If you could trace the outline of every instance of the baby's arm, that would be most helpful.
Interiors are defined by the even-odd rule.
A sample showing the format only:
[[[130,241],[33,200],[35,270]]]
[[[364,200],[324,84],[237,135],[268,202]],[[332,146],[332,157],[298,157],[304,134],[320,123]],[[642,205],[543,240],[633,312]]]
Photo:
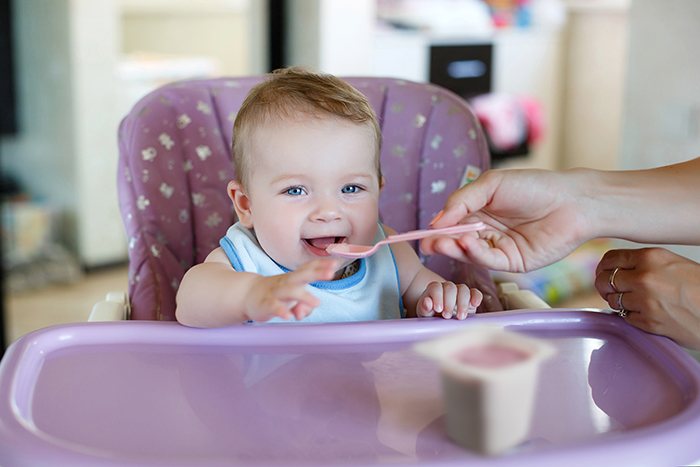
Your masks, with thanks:
[[[470,313],[474,313],[477,306],[481,303],[483,295],[478,289],[471,289],[465,284],[456,284],[446,280],[423,265],[415,252],[407,242],[391,244],[398,268],[403,302],[407,310],[407,317],[430,317],[441,314],[447,320],[455,316],[459,319],[465,319]],[[387,234],[393,234],[392,230],[385,227]]]
[[[335,262],[331,260],[314,260],[289,273],[268,277],[257,274],[237,271],[232,268],[222,248],[217,248],[201,263],[190,268],[183,278],[176,296],[176,318],[182,324],[195,327],[215,327],[241,323],[249,320],[258,321],[266,321],[274,317],[303,319],[319,304],[318,299],[304,287],[308,283],[321,280],[329,280],[334,276]]]

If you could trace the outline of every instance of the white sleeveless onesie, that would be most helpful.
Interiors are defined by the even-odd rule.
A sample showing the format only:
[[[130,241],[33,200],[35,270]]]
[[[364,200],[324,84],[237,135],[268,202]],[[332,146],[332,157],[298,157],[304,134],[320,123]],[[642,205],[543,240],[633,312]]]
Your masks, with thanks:
[[[343,322],[401,318],[404,314],[399,285],[398,272],[394,256],[389,247],[385,245],[379,248],[378,252],[368,258],[360,259],[359,270],[350,276],[338,280],[314,282],[306,286],[320,301],[320,305],[300,322]],[[235,271],[256,273],[266,276],[282,274],[290,271],[278,264],[263,251],[252,231],[237,223],[230,227],[220,243]],[[383,228],[378,224],[375,242],[385,238]],[[268,322],[290,322],[279,318],[274,318]]]

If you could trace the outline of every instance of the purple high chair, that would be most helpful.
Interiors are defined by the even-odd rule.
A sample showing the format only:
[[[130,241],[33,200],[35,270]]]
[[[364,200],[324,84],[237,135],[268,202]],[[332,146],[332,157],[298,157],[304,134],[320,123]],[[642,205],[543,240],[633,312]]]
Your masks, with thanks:
[[[239,107],[251,87],[261,81],[262,77],[227,78],[176,83],[161,88],[140,101],[123,121],[119,133],[120,154],[118,184],[120,203],[129,239],[129,295],[132,319],[174,320],[175,292],[184,274],[191,266],[200,262],[214,249],[235,218],[225,185],[233,176],[231,149],[233,122]],[[366,95],[379,118],[383,137],[381,163],[386,182],[380,201],[380,212],[384,223],[400,232],[426,227],[431,218],[442,208],[449,194],[458,188],[468,170],[475,176],[489,167],[489,152],[480,126],[465,102],[450,92],[432,85],[383,78],[347,78],[349,82]],[[464,282],[483,291],[485,296],[481,312],[502,310],[491,276],[482,268],[467,266],[444,257],[426,257],[426,266],[457,282]]]
[[[486,297],[480,313],[466,320],[417,319],[325,324],[242,325],[216,329],[193,329],[174,323],[175,292],[185,271],[206,257],[235,218],[225,187],[234,174],[229,153],[233,120],[246,92],[263,77],[187,81],[166,85],[139,101],[120,126],[119,197],[129,240],[129,295],[114,293],[94,308],[92,321],[115,317],[122,321],[79,323],[48,328],[23,336],[8,349],[0,365],[0,466],[223,466],[438,465],[442,466],[681,465],[700,459],[700,367],[671,340],[643,333],[615,315],[592,311],[531,309],[499,313],[504,308],[540,308],[547,306],[530,294],[504,287],[501,301],[487,271],[439,257],[426,258],[427,265],[445,276],[481,289]],[[379,117],[384,138],[381,159],[386,182],[379,207],[384,222],[400,232],[424,227],[462,181],[488,168],[489,158],[484,136],[469,107],[458,96],[436,86],[382,78],[350,78],[346,79],[368,96]],[[499,456],[484,457],[450,442],[445,430],[439,371],[435,364],[411,350],[414,343],[477,324],[489,324],[548,340],[558,353],[542,366],[528,440]]]

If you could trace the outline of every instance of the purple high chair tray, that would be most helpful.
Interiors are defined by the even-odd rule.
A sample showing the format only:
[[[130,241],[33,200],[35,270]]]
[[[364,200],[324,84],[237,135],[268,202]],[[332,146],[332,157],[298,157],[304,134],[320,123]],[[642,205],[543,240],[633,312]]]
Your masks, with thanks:
[[[0,366],[0,466],[87,466],[124,465],[201,466],[224,465],[306,465],[310,466],[400,464],[465,465],[681,465],[700,459],[700,365],[669,340],[640,332],[616,316],[580,311],[527,311],[480,315],[462,322],[431,319],[338,324],[246,326],[205,330],[187,328],[174,323],[140,322],[88,323],[51,327],[31,333],[11,345]],[[415,342],[471,325],[487,323],[547,339],[559,352],[544,364],[529,440],[499,457],[481,457],[450,442],[444,431],[439,372],[434,363],[410,350]]]

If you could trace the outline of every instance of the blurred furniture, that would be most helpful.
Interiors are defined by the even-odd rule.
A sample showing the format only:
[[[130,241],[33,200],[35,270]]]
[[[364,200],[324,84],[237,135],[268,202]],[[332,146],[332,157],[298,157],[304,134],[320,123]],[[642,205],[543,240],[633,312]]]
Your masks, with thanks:
[[[465,98],[489,92],[530,97],[542,105],[546,136],[539,144],[526,150],[515,151],[507,156],[516,156],[503,164],[551,169],[558,167],[561,111],[563,106],[561,96],[565,81],[562,73],[564,45],[564,34],[561,28],[533,28],[527,29],[506,29],[487,35],[472,35],[467,31],[460,35],[443,35],[418,31],[383,29],[375,31],[375,42],[371,51],[372,73],[380,76],[386,74],[419,81],[428,81],[444,86]]]
[[[12,2],[12,25],[16,70],[17,105],[21,108],[21,131],[14,137],[0,139],[3,170],[16,176],[33,199],[50,200],[63,217],[59,234],[85,267],[100,267],[125,261],[127,257],[125,237],[118,213],[116,187],[117,148],[114,144],[114,130],[125,113],[135,101],[129,92],[133,87],[119,79],[118,68],[124,54],[144,53],[152,55],[228,57],[220,61],[223,74],[252,74],[266,71],[264,39],[266,31],[265,11],[267,2],[252,0],[208,0],[201,2],[178,0],[145,2],[139,0],[67,1],[23,0]],[[10,71],[4,65],[0,67],[0,84]],[[7,32],[0,21],[0,38]],[[47,76],[52,79],[52,86],[46,86]],[[200,70],[192,67],[190,77]],[[3,107],[2,120],[8,109]]]

